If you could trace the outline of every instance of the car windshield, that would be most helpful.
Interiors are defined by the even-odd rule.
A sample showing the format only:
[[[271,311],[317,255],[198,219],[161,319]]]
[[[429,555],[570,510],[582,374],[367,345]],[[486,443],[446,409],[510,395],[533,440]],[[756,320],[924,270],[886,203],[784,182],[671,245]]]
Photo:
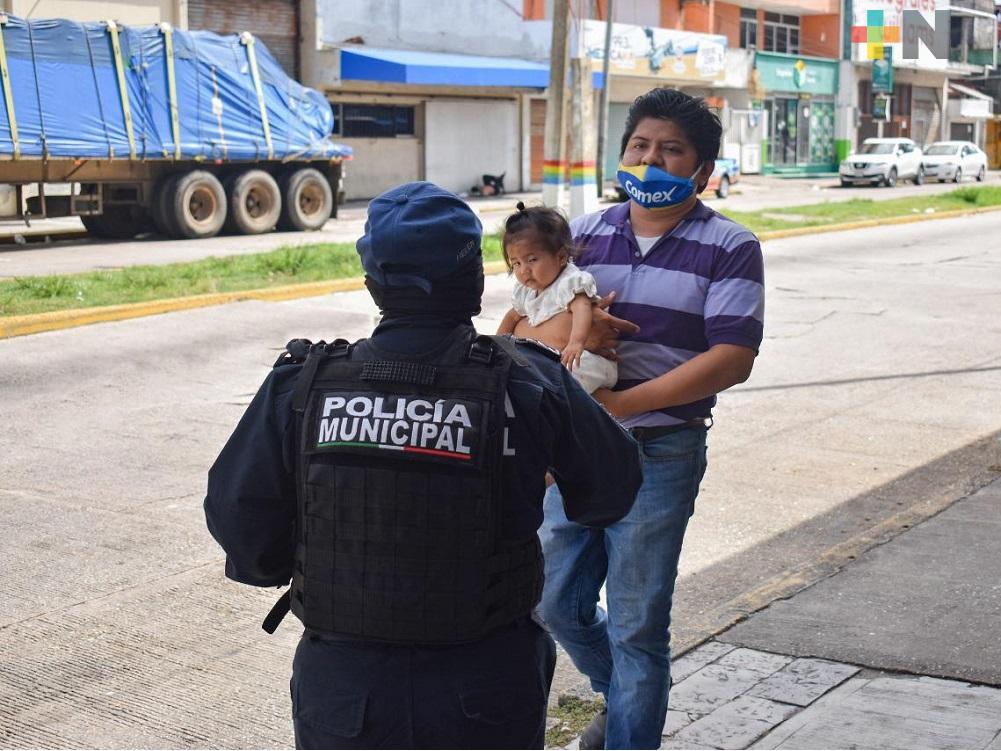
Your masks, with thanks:
[[[954,144],[934,144],[925,151],[925,155],[952,155],[957,153],[960,147]]]
[[[862,145],[860,152],[862,154],[892,154],[894,151],[897,145],[896,143],[877,143],[867,142]]]

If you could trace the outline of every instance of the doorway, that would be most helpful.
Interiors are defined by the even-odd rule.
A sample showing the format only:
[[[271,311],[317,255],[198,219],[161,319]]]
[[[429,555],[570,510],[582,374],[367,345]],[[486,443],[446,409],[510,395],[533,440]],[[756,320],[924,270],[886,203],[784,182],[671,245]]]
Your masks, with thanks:
[[[809,130],[806,126],[806,119],[801,102],[798,98],[776,97],[766,101],[766,109],[768,113],[769,131],[769,161],[772,165],[787,166],[796,165],[801,149],[806,148],[806,134]],[[805,143],[800,146],[801,138]]]

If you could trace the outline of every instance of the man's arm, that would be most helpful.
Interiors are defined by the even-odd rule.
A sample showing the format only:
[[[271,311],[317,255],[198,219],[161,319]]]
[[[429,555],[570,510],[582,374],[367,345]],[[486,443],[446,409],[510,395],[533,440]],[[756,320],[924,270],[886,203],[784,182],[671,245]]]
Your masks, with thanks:
[[[292,365],[273,370],[256,395],[209,472],[207,494],[204,505],[208,530],[226,552],[226,576],[236,581],[256,586],[282,586],[290,581],[293,566],[296,495],[293,460],[294,422],[291,417],[291,388],[300,366]]]
[[[729,344],[718,344],[661,376],[629,389],[617,392],[602,388],[594,394],[610,413],[620,418],[673,406],[688,404],[719,393],[732,386],[747,380],[750,375],[756,354],[752,348]]]
[[[607,412],[584,391],[567,370],[561,368],[562,397],[557,397],[557,416],[561,430],[554,443],[552,473],[560,489],[568,519],[586,526],[605,527],[624,517],[631,509],[642,480],[639,452],[636,442]]]

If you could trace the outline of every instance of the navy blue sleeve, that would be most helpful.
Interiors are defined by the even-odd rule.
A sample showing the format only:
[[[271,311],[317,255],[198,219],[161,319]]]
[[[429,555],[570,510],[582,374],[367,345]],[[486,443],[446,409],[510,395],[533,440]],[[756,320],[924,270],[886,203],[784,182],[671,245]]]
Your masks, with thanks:
[[[631,510],[642,481],[642,473],[638,445],[625,429],[596,401],[585,391],[566,369],[561,366],[565,407],[564,418],[554,448],[552,471],[563,498],[567,519],[586,526],[605,527],[621,519]]]
[[[236,581],[256,586],[281,586],[290,582],[293,565],[296,501],[294,457],[295,423],[291,406],[292,390],[301,365],[286,365],[271,372],[257,393],[208,474],[208,489],[204,504],[208,530],[226,552],[226,576]]]
[[[542,417],[548,426],[551,471],[561,492],[568,520],[587,526],[606,527],[624,517],[631,509],[642,481],[639,450],[635,441],[605,409],[587,393],[563,366],[533,351],[530,357],[543,377]]]

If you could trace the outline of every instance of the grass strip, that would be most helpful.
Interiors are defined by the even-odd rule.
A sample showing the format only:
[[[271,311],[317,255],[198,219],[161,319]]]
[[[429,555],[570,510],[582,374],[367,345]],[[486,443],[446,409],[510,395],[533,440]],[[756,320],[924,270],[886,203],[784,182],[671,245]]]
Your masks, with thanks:
[[[207,258],[198,261],[156,266],[149,265],[68,275],[21,277],[0,281],[0,317],[154,301],[201,294],[233,292],[360,276],[362,272],[353,243],[328,243],[287,247],[260,254]],[[856,199],[750,212],[728,211],[723,207],[723,213],[758,233],[775,230],[826,225],[944,211],[1001,205],[1001,186],[969,186],[943,194],[884,200]],[[498,235],[487,235],[482,242],[486,261],[502,259]]]
[[[1001,186],[968,186],[944,193],[925,196],[880,200],[857,198],[841,202],[829,202],[764,210],[752,212],[728,211],[723,207],[721,212],[756,233],[785,229],[827,225],[928,213],[1001,205]]]
[[[362,269],[353,243],[321,243],[280,248],[266,253],[207,258],[197,261],[163,265],[146,265],[68,275],[21,277],[0,281],[0,317],[152,301],[193,295],[262,289],[286,285],[362,276]],[[486,236],[483,242],[484,258],[488,261],[502,258],[498,236]]]

